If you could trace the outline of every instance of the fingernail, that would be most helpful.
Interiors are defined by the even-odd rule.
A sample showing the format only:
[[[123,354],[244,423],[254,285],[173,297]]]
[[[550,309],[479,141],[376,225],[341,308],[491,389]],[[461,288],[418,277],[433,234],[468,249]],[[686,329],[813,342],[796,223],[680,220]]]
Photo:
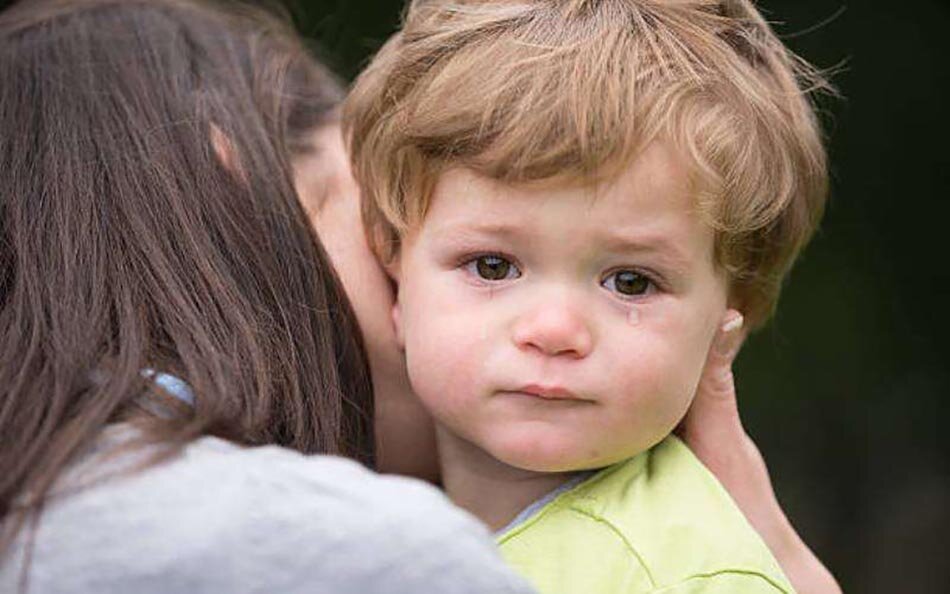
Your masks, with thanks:
[[[741,314],[733,309],[726,317],[726,321],[722,325],[722,331],[727,334],[734,332],[740,328],[745,321]]]
[[[716,351],[721,356],[731,360],[735,355],[742,340],[737,340],[739,329],[745,321],[739,312],[732,310],[726,315],[726,319],[722,324],[721,332],[716,345]]]

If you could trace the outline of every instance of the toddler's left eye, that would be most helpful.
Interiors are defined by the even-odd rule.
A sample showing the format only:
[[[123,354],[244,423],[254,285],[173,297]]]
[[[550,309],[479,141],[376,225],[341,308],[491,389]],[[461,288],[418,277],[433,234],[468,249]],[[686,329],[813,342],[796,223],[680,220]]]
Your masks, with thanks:
[[[621,270],[611,274],[602,281],[602,286],[623,296],[639,296],[647,293],[653,283],[648,277],[635,271],[629,270]]]

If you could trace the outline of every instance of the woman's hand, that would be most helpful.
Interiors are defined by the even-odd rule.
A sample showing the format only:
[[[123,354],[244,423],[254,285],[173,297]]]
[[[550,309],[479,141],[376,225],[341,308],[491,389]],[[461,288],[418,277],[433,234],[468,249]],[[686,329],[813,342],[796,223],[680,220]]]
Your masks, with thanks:
[[[841,590],[833,576],[801,539],[788,520],[777,501],[765,462],[758,448],[743,428],[738,411],[732,364],[745,338],[742,315],[734,310],[728,310],[710,350],[695,398],[677,433],[726,488],[750,523],[763,539],[799,594],[840,594]]]

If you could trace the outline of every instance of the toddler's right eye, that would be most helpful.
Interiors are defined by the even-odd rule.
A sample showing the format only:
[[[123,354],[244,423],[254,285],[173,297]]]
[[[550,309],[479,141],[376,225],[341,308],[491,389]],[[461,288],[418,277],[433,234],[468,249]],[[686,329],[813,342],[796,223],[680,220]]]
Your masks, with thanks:
[[[474,258],[466,263],[464,267],[470,273],[476,275],[483,280],[492,281],[497,281],[508,280],[520,277],[521,273],[517,266],[507,259],[501,256],[495,255],[483,255]]]

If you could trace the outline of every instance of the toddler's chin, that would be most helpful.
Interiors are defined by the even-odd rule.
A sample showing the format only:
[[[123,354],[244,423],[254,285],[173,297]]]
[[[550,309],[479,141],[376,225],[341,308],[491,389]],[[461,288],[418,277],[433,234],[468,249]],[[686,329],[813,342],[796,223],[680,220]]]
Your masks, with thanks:
[[[524,470],[542,473],[561,473],[601,468],[628,457],[622,454],[606,456],[566,442],[539,442],[535,440],[509,440],[502,443],[495,443],[487,450],[490,455],[507,465]]]

